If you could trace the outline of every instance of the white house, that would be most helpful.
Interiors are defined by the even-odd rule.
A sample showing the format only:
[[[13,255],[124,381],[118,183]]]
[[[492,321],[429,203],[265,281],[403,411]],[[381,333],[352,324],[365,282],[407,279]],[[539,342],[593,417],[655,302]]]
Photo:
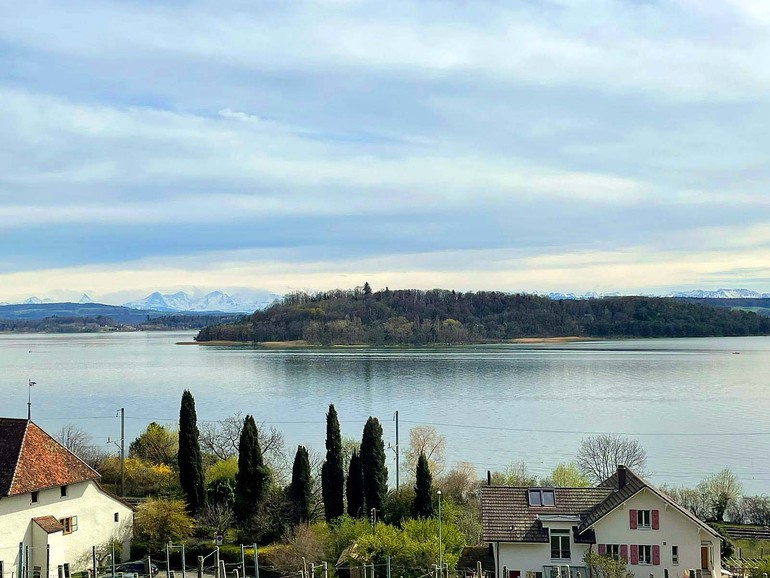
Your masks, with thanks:
[[[0,418],[0,578],[68,578],[70,571],[81,570],[91,565],[90,554],[92,546],[100,546],[113,540],[121,541],[124,560],[129,553],[133,516],[133,508],[100,487],[99,474],[31,421],[20,419]]]
[[[721,539],[715,531],[663,493],[622,465],[615,473],[596,488],[539,488],[489,486],[482,488],[481,496],[484,540],[488,543],[495,561],[495,578],[585,578],[590,575],[584,561],[585,552],[590,551],[627,561],[627,565],[637,578],[720,578],[721,570],[720,549]]]

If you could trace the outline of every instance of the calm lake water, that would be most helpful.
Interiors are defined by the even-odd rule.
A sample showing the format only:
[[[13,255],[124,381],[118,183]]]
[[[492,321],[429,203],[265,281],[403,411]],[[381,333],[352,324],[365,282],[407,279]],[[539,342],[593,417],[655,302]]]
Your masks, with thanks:
[[[127,441],[133,439],[151,420],[176,422],[182,390],[190,389],[195,396],[199,420],[217,420],[239,411],[253,414],[258,421],[274,424],[284,432],[289,448],[301,443],[323,451],[327,405],[334,402],[342,422],[343,435],[359,438],[367,416],[376,415],[383,424],[387,441],[395,443],[393,413],[399,410],[402,449],[408,445],[408,429],[418,424],[433,424],[447,439],[447,462],[471,461],[480,474],[523,460],[535,474],[546,475],[557,462],[572,460],[581,438],[593,432],[618,432],[636,436],[648,451],[651,482],[687,486],[726,466],[738,474],[747,493],[770,493],[770,337],[657,340],[596,341],[570,344],[477,346],[430,349],[317,349],[269,350],[244,347],[208,347],[175,345],[193,339],[191,332],[70,335],[0,335],[0,390],[4,394],[1,415],[25,417],[29,378],[38,383],[32,389],[32,418],[52,433],[71,422],[89,432],[99,444],[120,436],[116,409],[126,407]]]

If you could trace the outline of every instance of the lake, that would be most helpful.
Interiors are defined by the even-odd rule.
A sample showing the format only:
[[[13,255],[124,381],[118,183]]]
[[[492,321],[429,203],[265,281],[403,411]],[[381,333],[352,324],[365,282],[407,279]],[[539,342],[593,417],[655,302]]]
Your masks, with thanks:
[[[739,476],[747,493],[768,493],[770,482],[770,337],[596,341],[559,344],[502,345],[415,349],[261,349],[249,347],[175,345],[192,339],[193,332],[49,335],[0,335],[0,385],[4,400],[1,416],[25,417],[29,379],[38,383],[32,389],[32,418],[53,434],[66,423],[77,424],[107,449],[107,437],[119,438],[118,408],[126,407],[126,446],[151,421],[176,422],[182,390],[190,389],[195,396],[199,420],[218,420],[240,411],[283,431],[289,448],[301,443],[320,451],[324,449],[325,415],[329,402],[336,405],[344,435],[359,438],[367,416],[377,416],[383,425],[387,442],[395,443],[393,413],[399,410],[402,452],[408,445],[408,429],[418,424],[433,424],[446,438],[448,466],[460,461],[472,462],[479,475],[524,460],[534,474],[545,475],[559,462],[572,460],[582,437],[593,432],[616,432],[636,436],[648,451],[651,482],[688,486],[727,465]]]

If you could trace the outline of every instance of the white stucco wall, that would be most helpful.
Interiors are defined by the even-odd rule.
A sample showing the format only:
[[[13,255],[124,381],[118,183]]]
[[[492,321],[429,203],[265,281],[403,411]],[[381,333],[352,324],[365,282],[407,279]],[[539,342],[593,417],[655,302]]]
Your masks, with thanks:
[[[571,566],[584,566],[583,557],[588,548],[588,545],[574,543],[571,530],[573,525],[578,525],[578,522],[546,522],[545,526],[553,529],[570,530],[570,552],[571,556],[569,560],[552,560],[550,543],[499,543],[499,561],[497,565],[499,572],[498,578],[505,578],[502,573],[505,566],[510,571],[521,571],[521,578],[526,578],[527,572],[543,572],[544,566],[569,564]]]
[[[646,578],[651,574],[656,578],[664,578],[664,569],[668,569],[670,578],[680,578],[686,569],[701,569],[701,546],[704,542],[710,546],[710,568],[712,578],[719,578],[721,566],[720,553],[720,540],[703,529],[678,510],[652,492],[645,489],[635,495],[622,506],[603,518],[595,526],[597,543],[606,543],[656,545],[660,545],[660,565],[628,565],[638,578]],[[629,529],[629,509],[642,510],[659,510],[659,529]],[[679,565],[674,565],[672,561],[672,545],[679,547]]]
[[[664,578],[664,570],[669,569],[669,578],[681,578],[685,570],[701,568],[701,543],[710,545],[710,564],[711,578],[719,578],[721,566],[720,553],[720,540],[702,528],[678,510],[649,490],[644,490],[631,498],[622,506],[600,520],[595,527],[597,544],[628,544],[630,559],[630,545],[660,545],[660,565],[627,565],[637,578]],[[544,566],[568,563],[572,566],[584,566],[583,557],[589,546],[575,543],[571,536],[571,557],[569,561],[551,560],[550,543],[500,543],[494,547],[498,571],[498,578],[503,578],[503,568],[521,571],[521,578],[526,578],[527,571],[542,572]],[[659,529],[630,529],[629,509],[642,510],[659,510]],[[545,527],[567,530],[578,523],[544,522]],[[675,566],[672,561],[672,545],[679,547],[679,563]],[[596,552],[598,548],[594,544],[591,549]]]
[[[70,564],[71,572],[90,566],[90,560],[84,561],[84,554],[90,552],[92,546],[98,546],[115,538],[124,543],[124,556],[128,555],[130,535],[133,524],[133,512],[129,507],[100,489],[94,481],[87,481],[67,486],[67,497],[62,497],[60,486],[40,491],[37,503],[32,503],[30,494],[0,498],[0,558],[4,563],[4,578],[10,578],[12,572],[18,577],[18,554],[20,541],[31,549],[32,566],[41,566],[45,574],[45,535],[31,518],[51,515],[57,519],[78,516],[78,530],[64,536],[58,533],[48,535],[48,542],[51,546],[51,557],[50,578],[56,578],[57,565],[66,562]],[[118,522],[114,521],[114,513],[118,513]]]

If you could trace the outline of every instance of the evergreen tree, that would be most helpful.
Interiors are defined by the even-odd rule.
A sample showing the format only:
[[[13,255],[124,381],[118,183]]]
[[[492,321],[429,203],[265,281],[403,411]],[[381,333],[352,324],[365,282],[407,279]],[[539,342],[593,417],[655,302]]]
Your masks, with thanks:
[[[322,467],[321,475],[322,491],[326,520],[330,521],[344,514],[344,478],[342,448],[342,441],[337,413],[332,403],[327,414],[326,439],[326,459]]]
[[[298,446],[294,461],[292,472],[292,480],[288,491],[290,502],[291,500],[295,524],[309,521],[310,515],[311,485],[311,478],[309,457],[307,449],[302,446]]]
[[[206,503],[206,494],[202,461],[199,443],[199,431],[197,427],[197,419],[194,399],[190,391],[185,390],[182,397],[180,411],[178,457],[180,484],[185,495],[187,510],[192,515],[198,514]]]
[[[363,292],[365,296],[368,296],[372,294],[372,290],[370,284],[367,282],[366,281],[363,287]]]
[[[420,452],[416,468],[416,478],[414,507],[413,509],[415,517],[422,517],[426,518],[431,517],[433,513],[432,490],[432,476],[429,467],[428,460],[423,452]]]
[[[361,462],[357,452],[354,450],[350,460],[347,481],[346,493],[347,501],[347,511],[348,515],[354,518],[360,517],[364,515],[364,504],[363,483],[361,466]]]
[[[239,445],[238,472],[236,476],[235,501],[235,511],[236,517],[240,523],[245,523],[255,515],[267,488],[270,475],[269,469],[265,466],[258,440],[258,431],[254,419],[251,415],[247,415],[244,422]]]
[[[364,428],[360,452],[364,499],[367,513],[373,508],[380,511],[387,491],[387,481],[388,473],[385,463],[386,458],[383,440],[383,430],[377,418],[369,416]]]

